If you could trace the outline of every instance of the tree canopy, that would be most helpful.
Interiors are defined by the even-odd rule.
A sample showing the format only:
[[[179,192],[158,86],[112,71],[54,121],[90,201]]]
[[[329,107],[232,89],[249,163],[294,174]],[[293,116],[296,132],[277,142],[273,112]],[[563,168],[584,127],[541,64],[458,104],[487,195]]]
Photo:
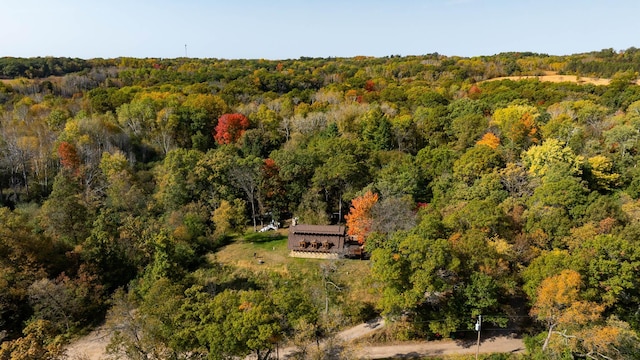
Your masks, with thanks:
[[[562,56],[517,52],[470,58],[440,55],[269,60],[8,58],[0,61],[0,359],[18,359],[28,349],[39,358],[60,358],[61,342],[106,318],[121,325],[110,349],[113,355],[135,358],[244,357],[268,358],[279,341],[307,342],[329,334],[344,317],[361,320],[365,313],[381,314],[397,325],[396,339],[455,335],[472,328],[476,314],[498,327],[530,320],[530,352],[541,358],[581,357],[606,359],[625,356],[638,346],[640,285],[636,275],[640,266],[640,152],[638,130],[640,123],[640,52],[632,48]],[[367,280],[370,300],[350,299],[345,275],[331,262],[304,277],[292,271],[252,271],[219,264],[215,254],[226,244],[246,237],[269,221],[287,226],[292,217],[311,224],[343,224],[370,256]],[[550,73],[563,77],[562,81],[543,81]],[[590,78],[610,79],[602,86]],[[342,307],[329,311],[330,301]]]

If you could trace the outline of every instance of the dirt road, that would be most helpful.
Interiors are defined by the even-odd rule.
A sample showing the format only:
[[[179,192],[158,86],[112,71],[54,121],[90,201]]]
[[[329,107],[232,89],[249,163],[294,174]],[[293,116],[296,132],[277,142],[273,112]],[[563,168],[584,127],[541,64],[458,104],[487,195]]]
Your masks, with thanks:
[[[476,351],[476,341],[465,341],[444,340],[440,341],[418,342],[410,342],[390,345],[378,346],[357,346],[355,352],[359,359],[411,358],[465,354],[474,354]],[[498,336],[482,340],[479,351],[481,353],[521,353],[525,351],[525,347],[523,341],[517,338],[506,336]],[[336,336],[339,340],[347,342],[367,335],[384,327],[384,320],[380,319],[375,320],[365,323],[359,325],[341,332]],[[279,353],[281,359],[286,359],[297,350],[293,348],[285,348]]]
[[[458,354],[471,354],[476,352],[476,343],[472,341],[462,341],[444,340],[442,341],[416,342],[379,346],[361,346],[355,351],[358,357],[364,359],[402,358],[451,355]],[[110,335],[104,329],[99,328],[88,335],[73,342],[67,349],[68,360],[99,360],[104,358],[106,345],[110,342]],[[480,353],[516,353],[524,351],[524,342],[520,339],[501,336],[482,340],[480,348]],[[365,336],[384,327],[384,320],[377,319],[348,329],[338,334],[337,338],[346,342]],[[284,359],[295,352],[295,348],[286,348],[279,352],[280,358]]]
[[[451,355],[462,354],[475,354],[478,342],[466,340],[462,341],[446,340],[440,341],[416,342],[379,346],[362,347],[355,352],[359,358],[366,359],[403,358]],[[520,339],[507,336],[500,336],[481,340],[479,353],[519,353],[524,352],[525,348],[523,341]],[[377,319],[346,330],[336,335],[339,339],[347,342],[367,335],[385,326],[383,319]]]
[[[360,358],[365,359],[406,358],[453,355],[464,354],[474,354],[476,351],[476,343],[447,340],[445,341],[434,341],[419,343],[409,343],[385,346],[375,346],[361,349],[357,353]],[[524,343],[521,339],[506,337],[495,337],[481,341],[480,353],[521,353],[525,351]]]

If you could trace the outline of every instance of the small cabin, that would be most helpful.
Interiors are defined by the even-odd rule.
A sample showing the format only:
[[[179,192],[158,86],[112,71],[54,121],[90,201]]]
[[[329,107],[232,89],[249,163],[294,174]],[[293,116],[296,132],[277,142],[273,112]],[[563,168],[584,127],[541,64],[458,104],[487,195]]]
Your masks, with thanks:
[[[318,258],[337,258],[345,256],[360,256],[362,252],[360,245],[349,237],[346,232],[346,227],[341,225],[311,225],[300,224],[289,227],[288,243],[288,247],[291,256],[295,257]]]

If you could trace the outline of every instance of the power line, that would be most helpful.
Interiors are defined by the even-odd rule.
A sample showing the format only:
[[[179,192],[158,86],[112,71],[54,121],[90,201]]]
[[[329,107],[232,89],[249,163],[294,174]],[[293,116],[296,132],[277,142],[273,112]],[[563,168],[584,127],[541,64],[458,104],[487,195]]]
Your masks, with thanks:
[[[515,319],[519,319],[524,318],[533,319],[533,317],[526,315],[510,315],[482,314],[486,321],[487,318],[500,318]],[[440,322],[454,320],[458,320],[463,322],[472,320],[472,318],[468,318],[445,318],[439,319],[419,320],[415,320],[410,322],[417,323],[423,323]]]
[[[478,319],[476,324],[475,325],[475,330],[476,330],[478,334],[477,341],[477,346],[475,358],[478,360],[480,346],[481,336],[482,319],[482,315],[478,315]]]

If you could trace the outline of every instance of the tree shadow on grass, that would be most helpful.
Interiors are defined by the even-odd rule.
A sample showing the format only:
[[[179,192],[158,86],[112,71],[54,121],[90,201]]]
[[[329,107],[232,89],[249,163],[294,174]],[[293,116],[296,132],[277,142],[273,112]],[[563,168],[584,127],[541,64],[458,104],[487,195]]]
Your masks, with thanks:
[[[213,241],[210,248],[209,247],[209,251],[216,251],[223,247],[224,247],[232,243],[233,243],[236,238],[234,236],[226,235],[222,235]]]
[[[275,241],[279,241],[287,238],[287,236],[276,232],[254,232],[256,233],[251,233],[244,236],[244,241],[257,244],[262,244],[271,242]]]

